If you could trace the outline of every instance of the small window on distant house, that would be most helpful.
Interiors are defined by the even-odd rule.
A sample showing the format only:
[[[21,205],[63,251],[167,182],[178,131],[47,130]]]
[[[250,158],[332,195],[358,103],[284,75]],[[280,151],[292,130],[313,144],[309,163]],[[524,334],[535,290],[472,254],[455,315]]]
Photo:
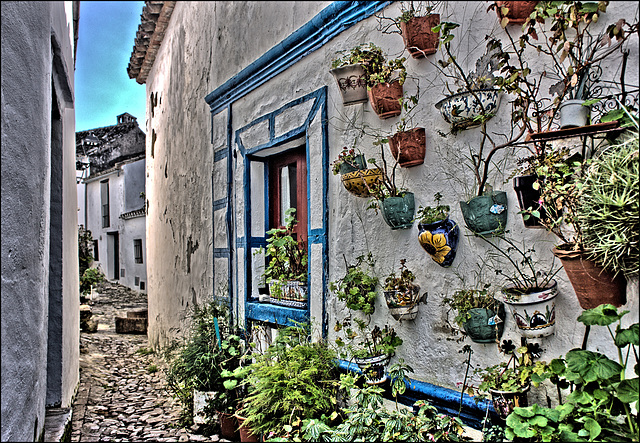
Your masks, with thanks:
[[[93,243],[93,256],[95,261],[99,261],[99,253],[98,240],[94,240]]]
[[[105,228],[110,226],[109,211],[109,179],[101,181],[101,207],[102,223],[102,227]]]
[[[134,253],[135,263],[143,263],[142,244],[142,240],[140,239],[134,239]]]
[[[141,290],[145,290],[145,283],[144,281],[140,281],[139,284],[140,291]]]

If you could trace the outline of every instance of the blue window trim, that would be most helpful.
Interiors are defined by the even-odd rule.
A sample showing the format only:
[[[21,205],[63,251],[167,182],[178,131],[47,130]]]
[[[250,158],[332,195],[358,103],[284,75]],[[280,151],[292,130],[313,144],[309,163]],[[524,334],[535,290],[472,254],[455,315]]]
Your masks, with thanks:
[[[318,49],[345,30],[362,20],[366,19],[390,4],[390,1],[338,1],[329,5],[308,22],[261,56],[251,64],[206,96],[205,100],[209,105],[212,113],[217,113],[227,105],[237,100],[285,70],[312,52]]]

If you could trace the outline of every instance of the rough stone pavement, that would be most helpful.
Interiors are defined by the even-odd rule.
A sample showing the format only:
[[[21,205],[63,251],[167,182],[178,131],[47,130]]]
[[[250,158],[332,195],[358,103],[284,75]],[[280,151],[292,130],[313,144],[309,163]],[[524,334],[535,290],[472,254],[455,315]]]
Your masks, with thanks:
[[[163,369],[167,367],[161,356],[140,352],[149,349],[146,335],[120,334],[115,333],[115,316],[126,316],[126,310],[147,308],[147,295],[138,293],[120,285],[107,282],[98,287],[98,295],[86,303],[91,306],[93,318],[99,321],[97,333],[80,332],[80,381],[73,407],[71,441],[87,442],[108,441],[227,441],[214,434],[210,436],[200,435],[197,424],[191,428],[180,428],[179,421],[181,406],[172,396],[166,385]],[[158,369],[154,373],[153,364]]]

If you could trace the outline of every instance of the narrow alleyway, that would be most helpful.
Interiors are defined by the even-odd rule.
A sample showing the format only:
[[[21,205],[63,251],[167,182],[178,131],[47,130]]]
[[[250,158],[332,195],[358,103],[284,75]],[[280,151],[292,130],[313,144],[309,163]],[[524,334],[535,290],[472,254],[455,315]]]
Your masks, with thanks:
[[[102,441],[227,441],[214,435],[208,437],[196,433],[198,426],[189,429],[179,428],[180,406],[166,386],[163,369],[165,364],[160,356],[145,352],[149,349],[146,335],[118,334],[115,329],[115,316],[126,316],[126,311],[148,307],[146,295],[134,292],[121,285],[106,283],[99,290],[99,295],[87,303],[92,309],[92,319],[98,320],[98,330],[94,333],[81,332],[80,347],[80,382],[73,408],[71,442]]]

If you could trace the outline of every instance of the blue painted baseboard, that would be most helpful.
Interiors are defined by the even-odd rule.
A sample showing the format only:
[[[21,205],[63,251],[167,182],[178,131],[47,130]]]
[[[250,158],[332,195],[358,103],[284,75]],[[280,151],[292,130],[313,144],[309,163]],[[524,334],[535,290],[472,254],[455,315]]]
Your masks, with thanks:
[[[294,326],[298,323],[309,323],[309,314],[307,309],[299,309],[273,305],[273,304],[253,302],[246,302],[246,318],[249,320],[259,321],[275,325],[288,326]]]

